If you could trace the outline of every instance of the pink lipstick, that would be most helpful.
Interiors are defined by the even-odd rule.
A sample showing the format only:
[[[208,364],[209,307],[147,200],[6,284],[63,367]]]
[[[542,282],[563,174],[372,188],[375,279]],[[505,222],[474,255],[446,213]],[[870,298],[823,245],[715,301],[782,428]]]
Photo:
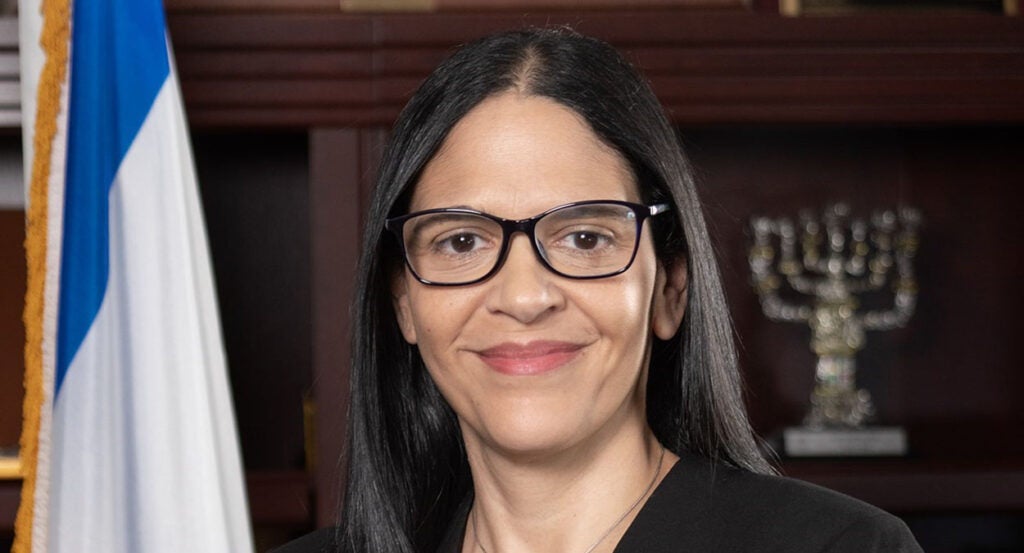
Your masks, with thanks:
[[[498,372],[509,375],[518,376],[535,375],[553,370],[566,364],[576,357],[582,349],[581,345],[572,343],[555,341],[534,341],[525,344],[511,343],[505,343],[477,352],[481,359],[490,367]]]

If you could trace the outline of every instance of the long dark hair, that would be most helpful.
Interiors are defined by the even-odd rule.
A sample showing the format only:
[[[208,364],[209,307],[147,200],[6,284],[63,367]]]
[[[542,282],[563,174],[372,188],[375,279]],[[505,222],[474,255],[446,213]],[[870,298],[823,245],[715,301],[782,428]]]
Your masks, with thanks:
[[[353,552],[433,552],[472,484],[456,416],[437,390],[417,351],[403,339],[394,314],[391,285],[403,262],[395,239],[385,232],[384,219],[404,212],[423,167],[433,157],[453,126],[485,98],[509,89],[549,98],[579,113],[606,143],[618,150],[632,166],[644,202],[669,202],[675,216],[658,218],[652,225],[658,257],[666,264],[685,261],[688,273],[688,308],[678,335],[667,342],[655,339],[649,371],[647,417],[656,436],[671,452],[688,452],[753,471],[772,472],[758,448],[746,416],[730,323],[717,267],[692,178],[675,133],[645,80],[607,43],[564,29],[527,29],[490,36],[462,47],[427,78],[401,113],[383,157],[366,224],[353,313],[353,352],[347,486],[338,538],[342,550]]]

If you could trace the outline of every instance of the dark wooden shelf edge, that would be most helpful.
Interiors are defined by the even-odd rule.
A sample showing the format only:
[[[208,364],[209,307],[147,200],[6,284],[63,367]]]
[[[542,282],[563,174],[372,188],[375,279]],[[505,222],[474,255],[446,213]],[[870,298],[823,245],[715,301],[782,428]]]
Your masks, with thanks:
[[[309,477],[302,471],[249,471],[246,475],[247,490],[252,521],[255,526],[276,526],[293,527],[297,529],[313,529],[312,494]],[[0,480],[0,532],[12,532],[20,500],[21,484],[20,480]]]
[[[951,464],[916,461],[789,461],[783,461],[782,470],[788,476],[804,480],[844,493],[896,513],[1024,511],[1024,464],[1002,462],[987,466],[983,463]],[[252,519],[255,525],[313,528],[312,495],[309,478],[303,471],[249,471],[246,478]],[[20,494],[20,481],[0,481],[0,532],[12,532]]]
[[[1018,125],[1024,122],[1024,105],[993,108],[967,105],[958,107],[951,106],[900,108],[889,106],[866,107],[802,106],[723,106],[667,104],[671,121],[684,128],[735,126],[759,127],[784,126],[808,127],[849,126],[883,126],[908,128],[941,126]],[[211,108],[204,106],[190,106],[187,111],[190,124],[195,130],[250,130],[254,129],[302,131],[316,125],[346,128],[390,128],[399,108],[372,106],[360,110],[352,108],[324,109],[286,106],[276,110],[260,108]]]
[[[954,124],[1018,124],[1024,120],[1021,97],[1024,86],[1024,17],[929,15],[783,18],[731,11],[654,10],[564,11],[527,16],[507,13],[323,14],[255,11],[251,13],[216,12],[177,13],[172,9],[168,20],[175,45],[183,91],[191,125],[206,129],[301,129],[326,126],[388,127],[418,84],[454,45],[487,33],[531,23],[540,25],[577,24],[581,31],[604,38],[625,51],[633,52],[677,125],[782,124],[852,124],[911,125]],[[14,17],[0,17],[0,48],[15,49],[17,32]],[[0,118],[0,126],[15,126],[19,115],[13,111]],[[16,86],[7,93],[16,101]]]
[[[325,126],[387,127],[417,85],[454,45],[496,30],[532,24],[575,24],[583,32],[603,38],[635,56],[677,124],[869,124],[900,125],[1020,123],[1024,118],[1019,98],[1024,87],[1024,19],[1003,17],[916,15],[896,17],[778,18],[746,13],[623,10],[555,13],[533,16],[481,13],[295,15],[291,14],[170,14],[169,21],[176,47],[183,90],[191,124],[198,128],[301,128]]]
[[[988,464],[980,462],[962,463],[930,463],[922,461],[879,460],[851,461],[815,461],[789,460],[782,463],[783,474],[841,492],[895,513],[1010,511],[1024,511],[1024,463],[1002,462]]]
[[[373,1],[340,2],[336,0],[167,0],[165,4],[167,11],[173,13],[205,12],[222,13],[262,11],[267,12],[308,13],[332,15],[338,13],[371,14],[413,12],[435,13],[472,11],[476,12],[501,13],[544,12],[567,9],[612,10],[617,8],[606,1],[596,0],[552,0],[542,3],[531,0],[491,0],[487,3],[462,0],[434,0],[426,7],[421,7],[414,2],[407,7],[378,8]],[[747,11],[751,9],[749,2],[742,0],[635,0],[631,4],[635,9],[644,10],[666,9],[705,10],[709,9]]]

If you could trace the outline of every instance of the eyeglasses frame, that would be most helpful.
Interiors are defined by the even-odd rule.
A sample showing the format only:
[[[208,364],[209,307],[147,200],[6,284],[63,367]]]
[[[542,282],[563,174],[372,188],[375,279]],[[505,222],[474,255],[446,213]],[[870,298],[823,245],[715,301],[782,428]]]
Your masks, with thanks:
[[[506,262],[512,238],[519,231],[527,236],[537,258],[545,268],[557,275],[574,280],[590,280],[611,277],[625,272],[631,267],[637,254],[645,220],[668,211],[670,206],[665,203],[646,205],[618,200],[587,200],[559,205],[551,208],[535,216],[519,220],[507,219],[469,208],[438,208],[419,211],[386,219],[384,228],[396,236],[402,253],[404,262],[412,274],[420,283],[431,286],[467,286],[486,281],[497,273]],[[636,216],[637,233],[634,242],[633,251],[627,264],[619,270],[605,274],[581,276],[567,275],[554,268],[546,258],[542,251],[535,233],[535,227],[540,220],[555,212],[569,208],[597,204],[612,204],[630,208]],[[502,228],[502,245],[495,266],[481,277],[470,281],[453,283],[431,281],[418,274],[409,259],[403,232],[405,223],[413,218],[434,213],[454,213],[478,216],[494,221]]]

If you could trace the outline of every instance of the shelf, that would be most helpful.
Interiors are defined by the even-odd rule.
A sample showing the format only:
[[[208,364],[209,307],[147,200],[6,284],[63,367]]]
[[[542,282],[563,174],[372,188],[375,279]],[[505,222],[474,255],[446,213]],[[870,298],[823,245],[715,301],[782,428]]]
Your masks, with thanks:
[[[866,460],[786,460],[782,462],[782,471],[787,476],[802,479],[855,497],[896,513],[1024,511],[1024,459],[993,462],[973,461],[960,462],[889,459]],[[308,477],[301,471],[250,471],[246,477],[252,518],[255,525],[312,528],[312,494]],[[0,532],[10,532],[13,528],[20,492],[20,481],[0,480]]]
[[[169,11],[197,10],[226,12],[258,9],[262,11],[294,12],[300,10],[306,12],[337,13],[339,10],[349,12],[423,12],[476,10],[491,11],[541,12],[561,9],[588,9],[592,10],[613,9],[623,3],[615,0],[392,0],[388,2],[377,0],[341,0],[340,5],[338,0],[166,0],[165,5]],[[748,2],[741,0],[632,0],[628,3],[634,8],[646,9],[671,7],[681,9],[726,9],[743,10],[749,8]]]
[[[170,6],[168,20],[190,124],[195,128],[234,128],[389,127],[415,88],[456,45],[493,32],[527,26],[570,25],[584,33],[605,39],[628,54],[643,70],[674,122],[686,126],[733,124],[1002,124],[1024,121],[1024,18],[992,15],[919,14],[784,18],[731,9],[637,9],[559,10],[527,13],[483,10],[428,13],[324,13],[298,5],[293,9],[234,9],[243,2],[226,2],[221,10],[197,8],[208,0],[183,0]],[[16,65],[0,65],[0,127],[16,127],[20,121]],[[17,20],[0,17],[0,54],[11,60],[17,51]],[[288,5],[280,0],[267,0],[276,7]]]
[[[535,14],[468,12],[411,14],[235,13],[172,12],[169,21],[190,122],[196,128],[303,128],[323,126],[356,127],[388,126],[426,74],[458,44],[495,31],[531,25],[571,25],[584,33],[604,38],[633,58],[644,71],[673,120],[680,125],[759,124],[963,124],[1023,122],[1024,113],[1024,19],[1018,17],[937,15],[857,16],[830,18],[783,18],[729,11],[655,10],[560,11]]]
[[[787,476],[802,479],[849,495],[896,513],[952,511],[961,512],[1024,511],[1024,459],[992,461],[933,461],[902,459],[838,460],[797,460],[789,459],[782,462],[782,472]]]

